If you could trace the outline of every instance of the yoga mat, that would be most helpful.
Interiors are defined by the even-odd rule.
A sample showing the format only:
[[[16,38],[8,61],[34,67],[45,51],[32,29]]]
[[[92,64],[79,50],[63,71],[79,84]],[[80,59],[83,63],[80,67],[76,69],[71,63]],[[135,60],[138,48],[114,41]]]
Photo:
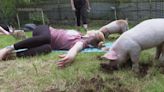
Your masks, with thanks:
[[[94,48],[90,47],[91,48],[86,48],[81,51],[82,52],[106,52],[98,48]],[[111,47],[112,43],[113,42],[107,42],[106,44],[105,42],[105,47],[109,47],[107,48]],[[59,52],[65,52],[69,50],[54,50],[52,51]]]

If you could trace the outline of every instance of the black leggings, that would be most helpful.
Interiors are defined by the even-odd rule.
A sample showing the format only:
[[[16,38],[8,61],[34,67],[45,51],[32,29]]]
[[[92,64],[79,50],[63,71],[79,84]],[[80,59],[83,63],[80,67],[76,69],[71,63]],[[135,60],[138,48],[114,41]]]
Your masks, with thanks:
[[[87,10],[85,5],[81,7],[77,7],[75,12],[77,25],[78,26],[82,25],[81,24],[81,19],[82,17],[82,22],[83,24],[87,24],[88,20],[87,22]]]
[[[15,50],[24,49],[28,49],[25,51],[17,52],[17,56],[19,57],[24,56],[22,57],[27,56],[34,56],[38,54],[47,53],[51,52],[52,48],[51,50],[51,44],[50,46],[51,41],[51,37],[49,29],[49,27],[45,25],[39,25],[41,26],[37,26],[36,29],[33,30],[33,37],[26,39],[15,44],[14,45]]]

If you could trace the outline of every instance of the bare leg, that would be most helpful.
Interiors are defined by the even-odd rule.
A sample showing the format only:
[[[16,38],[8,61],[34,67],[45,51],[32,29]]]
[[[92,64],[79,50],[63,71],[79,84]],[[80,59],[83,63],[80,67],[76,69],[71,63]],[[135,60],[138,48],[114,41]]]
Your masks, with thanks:
[[[160,63],[164,64],[164,45],[162,45],[160,51],[159,57],[158,60],[159,58]]]

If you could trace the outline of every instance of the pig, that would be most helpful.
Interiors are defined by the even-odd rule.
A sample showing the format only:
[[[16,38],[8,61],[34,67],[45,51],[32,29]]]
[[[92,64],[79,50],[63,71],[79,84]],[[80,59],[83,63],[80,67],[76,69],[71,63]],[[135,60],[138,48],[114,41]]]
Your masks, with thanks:
[[[120,34],[128,30],[129,29],[128,26],[128,21],[127,20],[119,19],[121,20],[116,20],[100,28],[99,31],[100,31],[104,34],[105,38],[109,38],[107,37],[111,34],[118,33]]]
[[[117,66],[121,65],[126,62],[127,62],[128,59],[131,59],[132,63],[132,70],[135,72],[139,72],[139,56],[141,52],[142,51],[151,48],[156,47],[156,53],[155,58],[156,60],[163,56],[164,54],[164,50],[162,49],[164,46],[164,18],[158,18],[154,19],[149,19],[142,22],[137,25],[129,30],[125,32],[114,42],[109,51],[102,56],[102,58],[109,60],[111,61],[107,63],[101,63],[102,68],[105,64],[105,66],[110,66],[110,64]]]

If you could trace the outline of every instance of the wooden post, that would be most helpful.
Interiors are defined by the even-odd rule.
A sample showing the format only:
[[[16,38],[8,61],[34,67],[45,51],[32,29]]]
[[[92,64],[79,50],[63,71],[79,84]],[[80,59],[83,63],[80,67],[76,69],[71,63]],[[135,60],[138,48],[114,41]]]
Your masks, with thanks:
[[[45,22],[43,10],[41,10],[42,20],[43,24],[45,24]]]
[[[17,16],[17,21],[19,29],[20,29],[20,23],[19,14],[17,12],[16,18]]]
[[[149,18],[152,18],[152,0],[149,0],[150,9],[149,12]]]

